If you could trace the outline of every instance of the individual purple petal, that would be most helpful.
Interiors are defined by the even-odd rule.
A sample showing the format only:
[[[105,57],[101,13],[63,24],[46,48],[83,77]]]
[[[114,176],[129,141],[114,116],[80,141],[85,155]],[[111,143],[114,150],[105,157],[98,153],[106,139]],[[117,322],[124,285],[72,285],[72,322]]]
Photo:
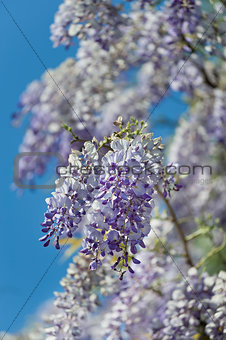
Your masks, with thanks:
[[[43,246],[46,247],[49,245],[50,241],[50,239],[46,241]]]
[[[44,214],[47,219],[52,219],[52,218],[55,214],[56,213],[48,212]]]
[[[42,228],[41,231],[45,233],[48,232],[50,228]]]
[[[135,245],[131,244],[130,249],[133,254],[136,254],[137,253],[137,249]]]
[[[134,270],[129,266],[128,265],[129,272],[133,274],[134,274]]]
[[[144,243],[142,239],[141,241],[140,239],[139,244],[142,248],[146,248],[145,244]]]
[[[94,262],[93,260],[90,264],[89,269],[92,270],[96,270],[97,268],[97,264],[96,259]]]
[[[133,257],[132,256],[132,260],[134,264],[140,264],[141,262],[137,259]]]
[[[40,238],[39,237],[39,241],[41,241],[41,242],[46,240],[49,236],[47,233],[46,235],[45,235]]]

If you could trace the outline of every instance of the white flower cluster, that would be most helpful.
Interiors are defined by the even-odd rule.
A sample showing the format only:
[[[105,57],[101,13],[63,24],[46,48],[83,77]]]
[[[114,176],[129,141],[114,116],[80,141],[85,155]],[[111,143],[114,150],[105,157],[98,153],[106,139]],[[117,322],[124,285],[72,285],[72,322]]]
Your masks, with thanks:
[[[183,281],[177,286],[173,292],[171,300],[166,305],[165,316],[159,332],[157,332],[157,336],[153,336],[153,339],[172,340],[181,340],[194,339],[195,336],[202,336],[205,334],[212,340],[223,340],[226,335],[226,317],[225,308],[226,299],[225,295],[226,273],[222,271],[216,276],[209,276],[206,272],[200,276],[195,268],[191,268],[188,272],[188,283]]]
[[[116,280],[112,275],[109,275],[107,267],[103,265],[98,272],[89,271],[88,266],[91,259],[81,254],[74,258],[74,262],[71,263],[67,271],[67,276],[61,280],[61,285],[64,289],[64,292],[59,292],[55,293],[56,297],[55,301],[56,311],[52,314],[48,316],[45,316],[45,322],[51,326],[44,329],[46,340],[64,340],[81,339],[87,331],[86,326],[86,321],[88,314],[92,312],[100,305],[99,295],[99,289],[106,295],[111,294],[115,284],[117,287]],[[107,282],[105,279],[106,275],[108,278]]]

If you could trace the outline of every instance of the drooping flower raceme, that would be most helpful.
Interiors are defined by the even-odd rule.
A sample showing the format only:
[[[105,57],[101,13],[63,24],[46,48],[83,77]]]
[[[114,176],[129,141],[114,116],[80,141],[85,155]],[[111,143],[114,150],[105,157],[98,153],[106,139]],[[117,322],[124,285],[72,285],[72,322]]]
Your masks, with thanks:
[[[55,246],[59,249],[59,239],[64,236],[72,237],[73,233],[81,226],[85,235],[82,252],[88,255],[93,254],[93,260],[90,265],[90,269],[95,270],[107,253],[116,256],[116,261],[112,267],[121,271],[124,267],[132,272],[129,262],[132,256],[133,263],[140,263],[134,256],[138,251],[137,247],[145,247],[144,238],[150,231],[150,217],[154,205],[155,187],[162,178],[163,167],[162,163],[163,155],[163,147],[160,139],[153,139],[151,134],[132,135],[120,138],[113,135],[113,139],[109,145],[105,145],[103,149],[110,148],[108,152],[101,156],[102,147],[98,146],[96,142],[85,142],[83,151],[70,154],[68,167],[69,177],[59,179],[57,183],[58,187],[51,198],[47,198],[48,210],[45,214],[45,220],[42,224],[45,235],[40,240],[45,242],[43,246],[48,246],[51,238],[55,236]]]
[[[129,250],[134,256],[137,252],[137,246],[145,247],[143,239],[150,231],[150,217],[154,204],[153,199],[154,191],[154,187],[159,181],[161,177],[162,161],[162,150],[160,144],[160,140],[153,141],[148,138],[141,139],[137,138],[131,142],[127,140],[116,140],[111,143],[112,151],[109,151],[102,159],[102,164],[105,169],[110,169],[109,173],[105,173],[99,177],[101,186],[97,192],[92,206],[87,213],[87,217],[89,224],[85,229],[86,237],[83,252],[87,253],[91,252],[96,255],[92,265],[94,269],[98,265],[100,256],[103,257],[107,254],[117,254],[117,260],[112,267],[123,266],[128,267],[128,254]]]
[[[48,212],[45,213],[45,220],[42,224],[42,231],[47,234],[40,239],[40,241],[45,241],[44,245],[45,247],[49,245],[51,237],[55,237],[55,245],[56,249],[60,249],[59,242],[59,237],[64,236],[72,237],[73,232],[78,228],[78,225],[81,221],[82,217],[85,213],[84,207],[86,203],[85,188],[82,184],[76,181],[75,179],[70,178],[65,180],[63,185],[53,193],[53,197],[45,199],[48,205]]]
[[[56,191],[52,193],[52,197],[46,199],[48,206],[48,210],[45,214],[45,219],[42,225],[42,231],[46,234],[39,240],[43,242],[45,247],[49,245],[51,237],[54,241],[56,249],[60,249],[59,242],[60,237],[72,237],[74,232],[78,229],[78,227],[86,213],[87,210],[93,200],[91,196],[91,192],[98,187],[97,181],[92,174],[88,177],[80,172],[87,167],[91,162],[90,157],[93,157],[93,165],[96,165],[92,151],[94,148],[97,158],[98,156],[94,144],[87,142],[82,152],[74,151],[69,157],[69,164],[68,168],[60,170],[61,178],[56,181]],[[88,155],[87,151],[87,147],[90,152]],[[62,174],[62,170],[65,172]]]

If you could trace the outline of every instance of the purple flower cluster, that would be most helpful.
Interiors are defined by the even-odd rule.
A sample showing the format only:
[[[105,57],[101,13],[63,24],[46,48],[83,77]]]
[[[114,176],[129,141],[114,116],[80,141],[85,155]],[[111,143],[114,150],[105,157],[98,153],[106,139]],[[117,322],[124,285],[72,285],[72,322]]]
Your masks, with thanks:
[[[46,199],[49,208],[45,214],[45,219],[42,225],[42,231],[46,234],[38,240],[44,242],[45,247],[49,245],[51,239],[54,239],[56,249],[60,249],[59,242],[60,237],[72,237],[74,232],[76,231],[81,223],[84,216],[93,199],[91,194],[98,186],[97,179],[91,175],[87,176],[78,171],[83,166],[89,166],[92,159],[92,164],[96,165],[95,161],[98,157],[94,144],[86,142],[82,152],[74,152],[70,154],[69,159],[68,173],[56,181],[56,191],[52,193],[52,197]]]
[[[181,34],[185,35],[189,40],[191,40],[190,36],[196,32],[197,25],[200,23],[201,15],[200,6],[199,1],[193,0],[169,0],[168,3],[168,17],[167,19],[170,24],[171,29],[171,33],[176,39],[180,38]]]
[[[142,239],[150,233],[150,217],[154,204],[153,200],[154,188],[161,178],[162,162],[161,140],[139,139],[131,142],[124,140],[116,140],[111,143],[112,151],[109,151],[102,159],[103,167],[112,169],[112,173],[105,174],[100,177],[100,188],[97,192],[91,208],[87,213],[88,224],[85,231],[86,235],[83,252],[93,254],[95,258],[91,265],[91,269],[95,269],[100,262],[100,258],[108,254],[117,256],[117,260],[112,267],[114,269],[126,267],[132,272],[132,268],[128,265],[130,251],[134,256],[137,252],[137,247],[146,247]],[[132,255],[132,260],[135,264],[140,262]]]
[[[130,258],[136,264],[140,263],[134,256],[137,252],[139,247],[145,247],[143,239],[150,233],[150,218],[154,203],[155,185],[161,180],[163,168],[162,166],[163,150],[160,139],[152,139],[152,133],[128,139],[117,138],[110,143],[110,150],[101,158],[94,143],[85,142],[82,152],[71,154],[69,158],[69,170],[73,165],[73,172],[70,172],[69,178],[59,179],[57,183],[58,187],[51,198],[47,198],[48,208],[42,230],[46,235],[39,240],[45,241],[44,246],[48,246],[51,238],[55,238],[55,247],[59,249],[59,238],[65,236],[71,237],[81,224],[85,233],[82,253],[93,255],[93,260],[90,265],[90,270],[95,270],[107,253],[117,259],[112,268],[121,271],[123,267],[133,272],[129,264]],[[102,173],[97,176],[91,169],[96,165],[101,165]],[[87,173],[80,173],[81,166],[87,169]]]
[[[82,184],[77,181],[73,178],[66,178],[64,184],[60,183],[60,187],[56,189],[55,193],[52,193],[53,197],[47,198],[46,201],[48,205],[48,210],[45,214],[45,219],[42,224],[42,231],[46,234],[38,240],[42,241],[41,242],[45,241],[44,246],[45,247],[49,245],[51,239],[54,238],[55,240],[54,242],[56,249],[60,249],[59,241],[60,237],[72,237],[73,232],[77,230],[78,226],[81,221],[85,211],[84,207],[88,198],[86,194],[85,187],[83,190]]]

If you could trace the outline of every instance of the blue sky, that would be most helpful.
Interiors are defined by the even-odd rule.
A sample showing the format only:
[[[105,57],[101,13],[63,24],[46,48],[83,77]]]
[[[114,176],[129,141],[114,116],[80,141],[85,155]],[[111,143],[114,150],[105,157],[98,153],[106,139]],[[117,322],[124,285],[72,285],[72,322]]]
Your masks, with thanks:
[[[0,207],[1,211],[0,224],[1,228],[0,253],[0,330],[6,330],[18,312],[56,254],[56,250],[52,248],[44,249],[38,241],[40,234],[40,227],[46,207],[45,198],[51,193],[47,190],[37,190],[33,192],[25,190],[22,196],[11,190],[13,171],[13,162],[25,131],[26,125],[19,129],[13,128],[10,123],[11,112],[15,111],[19,96],[31,81],[39,78],[44,71],[43,67],[26,41],[5,10],[0,2],[0,82],[1,106],[1,165],[0,170],[1,174]],[[22,0],[18,2],[7,0],[5,4],[47,67],[55,67],[68,56],[73,56],[74,50],[67,51],[62,47],[54,49],[49,38],[49,25],[53,22],[53,17],[61,1],[57,0],[48,2],[43,0],[36,1]],[[53,291],[59,289],[59,281],[65,274],[68,262],[61,263],[58,258],[38,287],[12,326],[9,332],[15,332],[23,328],[42,303],[53,296]],[[154,121],[163,115],[174,121],[185,109],[185,105],[179,102],[177,95],[176,99],[171,98],[163,101],[154,114]],[[172,131],[172,127],[159,124],[154,124],[155,136],[161,135],[168,136]]]

